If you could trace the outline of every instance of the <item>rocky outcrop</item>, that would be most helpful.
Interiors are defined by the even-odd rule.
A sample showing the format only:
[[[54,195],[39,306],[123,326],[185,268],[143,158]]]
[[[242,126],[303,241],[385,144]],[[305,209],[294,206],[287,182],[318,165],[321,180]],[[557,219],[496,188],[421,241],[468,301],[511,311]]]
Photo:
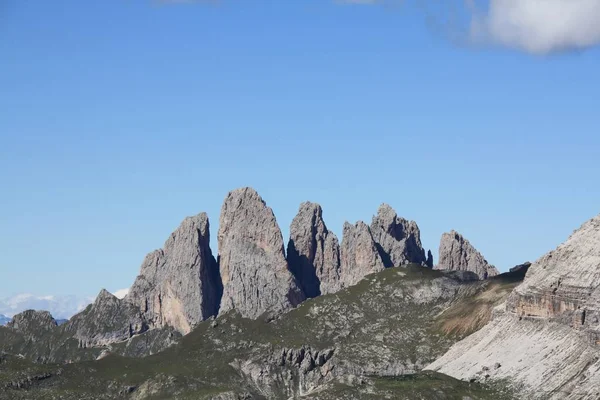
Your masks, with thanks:
[[[426,264],[427,267],[432,268],[433,268],[434,264],[434,261],[433,256],[431,250],[428,250]]]
[[[489,264],[485,258],[472,246],[470,242],[457,232],[453,230],[451,232],[443,234],[440,242],[439,251],[439,256],[437,269],[455,270],[464,271],[470,271],[476,273],[482,279],[498,275],[498,271],[494,266]]]
[[[290,269],[300,284],[305,294],[308,298],[335,292],[340,289],[340,252],[338,240],[334,233],[328,230],[323,220],[321,206],[315,203],[305,202],[300,205],[298,213],[291,223],[290,230],[290,238],[287,249],[288,262]]]
[[[15,316],[13,323],[6,327],[0,327],[0,353],[18,354],[31,360],[42,363],[69,363],[100,358],[112,353],[132,357],[141,357],[156,353],[174,344],[180,339],[181,335],[169,327],[149,330],[141,312],[136,306],[118,298],[103,289],[92,304],[62,325],[58,325],[48,312],[30,310]]]
[[[51,314],[47,311],[27,310],[14,316],[12,320],[6,326],[15,330],[22,334],[26,337],[30,338],[46,334],[55,330],[58,326]]]
[[[139,308],[150,327],[158,327],[171,326],[183,334],[187,334],[200,322],[217,314],[222,290],[218,268],[210,248],[209,220],[206,214],[202,213],[193,217],[187,217],[165,242],[163,249],[157,250],[147,255],[141,267],[140,273],[125,299]]]
[[[64,332],[79,341],[79,347],[85,348],[105,345],[126,340],[135,335],[143,332],[148,328],[138,308],[117,298],[106,290],[102,289],[95,301],[84,310],[72,318],[62,327]]]
[[[600,286],[600,215],[585,224],[556,249],[543,256],[529,267],[523,283],[515,288],[504,305],[497,307],[492,321],[480,331],[453,346],[448,353],[432,364],[429,368],[463,379],[510,381],[521,393],[521,398],[566,399],[596,398],[600,390]],[[525,264],[512,272],[524,272]]]
[[[298,368],[304,373],[310,372],[317,367],[321,367],[327,363],[334,354],[336,348],[331,348],[320,351],[311,349],[312,348],[304,346],[298,349],[290,348],[292,349],[283,348],[273,361],[280,366],[286,366]]]
[[[371,233],[376,244],[385,267],[395,267],[412,263],[425,265],[427,261],[420,237],[420,231],[417,225],[414,221],[409,221],[398,216],[396,212],[387,204],[382,204],[379,208],[376,216],[373,217],[370,227]]]
[[[555,250],[546,254],[529,267],[524,283],[517,288],[510,297],[507,303],[507,310],[520,316],[530,317],[559,318],[576,327],[583,325],[589,326],[592,321],[600,317],[597,313],[600,309],[600,215],[586,223]],[[586,324],[585,317],[591,317]]]
[[[518,273],[523,273],[524,276],[531,265],[531,263],[529,262],[525,262],[525,263],[517,265],[516,266],[509,269],[509,272]]]
[[[369,274],[381,271],[385,269],[385,265],[380,255],[377,245],[373,239],[369,226],[360,221],[353,225],[347,222],[344,224],[343,233],[343,238],[340,252],[341,256],[341,271],[340,275],[342,287],[346,287],[354,285],[360,281],[363,277]]]
[[[107,291],[103,289],[98,295],[95,301],[80,313],[75,315],[65,324],[61,327],[66,334],[78,340],[79,347],[83,348],[103,346],[113,343],[126,340],[137,334],[144,332],[148,327],[139,309],[133,305],[129,303],[119,299]]]
[[[221,211],[218,237],[220,273],[223,285],[223,295],[219,313],[222,314],[230,310],[235,310],[245,317],[255,319],[263,314],[276,315],[292,308],[306,298],[289,269],[285,258],[282,235],[272,211],[253,188],[242,188],[230,192],[226,198]]]

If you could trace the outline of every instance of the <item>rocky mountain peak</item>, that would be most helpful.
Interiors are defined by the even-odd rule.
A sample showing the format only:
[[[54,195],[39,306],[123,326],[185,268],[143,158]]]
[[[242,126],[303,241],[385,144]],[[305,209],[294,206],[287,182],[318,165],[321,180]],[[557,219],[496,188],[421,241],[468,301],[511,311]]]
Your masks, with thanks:
[[[338,240],[334,233],[328,230],[322,218],[322,208],[318,203],[304,202],[300,206],[297,214],[290,225],[290,238],[287,250],[288,261],[290,269],[300,284],[306,296],[310,298],[337,291],[340,287],[340,253]]]
[[[494,266],[489,264],[485,258],[473,247],[469,241],[465,239],[462,235],[454,230],[451,231],[443,234],[440,241],[438,262],[437,269],[442,269],[464,271],[470,271],[476,273],[482,280],[500,274]]]
[[[600,215],[586,222],[565,241],[554,250],[548,253],[529,266],[524,282],[513,292],[507,305],[510,310],[520,315],[544,317],[556,317],[562,315],[566,315],[569,321],[585,323],[581,316],[571,314],[581,314],[583,310],[588,309],[588,316],[593,312],[600,316]]]
[[[370,229],[374,240],[377,244],[381,257],[386,267],[398,266],[413,263],[426,265],[427,260],[424,249],[422,247],[420,236],[420,231],[415,221],[410,221],[398,216],[395,210],[389,205],[384,203],[378,209],[377,215],[373,217]]]
[[[121,300],[103,288],[99,293],[94,302],[81,312],[72,317],[63,327],[64,331],[74,338],[78,340],[80,347],[100,346],[128,339],[135,334],[144,332],[148,328],[138,308],[133,305]]]
[[[205,212],[195,216],[185,218],[178,228],[170,235],[162,248],[147,255],[141,267],[140,273],[125,299],[139,308],[150,325],[154,327],[170,326],[184,334],[189,332],[200,322],[217,313],[222,289],[217,264],[210,248],[209,220]]]
[[[369,226],[362,221],[359,221],[353,225],[345,221],[343,229],[343,236],[340,253],[341,257],[341,282],[343,287],[351,286],[359,282],[365,276],[372,273],[382,271],[385,267],[379,251],[371,233]]]
[[[586,222],[563,243],[531,264],[525,263],[511,269],[510,274],[517,277],[525,275],[525,280],[512,291],[504,305],[496,308],[491,322],[474,334],[457,343],[443,356],[427,367],[461,379],[474,380],[480,376],[488,381],[511,382],[519,391],[517,398],[538,399],[578,399],[597,398],[600,391],[600,362],[598,358],[598,347],[600,336],[600,215]],[[491,365],[502,366],[490,369]]]
[[[94,303],[96,305],[109,301],[113,301],[116,299],[118,300],[116,296],[109,292],[105,289],[101,289],[101,290],[95,300]]]
[[[222,207],[218,237],[220,274],[223,284],[223,295],[221,303],[220,314],[234,309],[246,318],[256,318],[265,313],[273,315],[283,312],[299,304],[305,297],[296,280],[290,271],[284,253],[283,238],[273,212],[255,190],[247,187],[231,191],[227,196]]]
[[[8,322],[7,327],[14,329],[27,336],[33,336],[42,334],[45,332],[51,331],[57,328],[57,323],[50,313],[48,311],[26,310],[14,316],[12,320]]]
[[[426,264],[429,268],[433,268],[434,263],[433,256],[433,255],[431,251],[432,250],[428,250]]]

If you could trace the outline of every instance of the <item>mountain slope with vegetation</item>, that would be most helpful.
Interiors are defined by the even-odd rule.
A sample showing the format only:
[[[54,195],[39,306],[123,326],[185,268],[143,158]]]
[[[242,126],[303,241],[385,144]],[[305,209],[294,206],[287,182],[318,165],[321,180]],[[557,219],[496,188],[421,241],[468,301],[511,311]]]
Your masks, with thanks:
[[[126,354],[129,341],[113,344],[98,360],[67,364],[36,364],[15,355],[4,356],[0,372],[0,387],[4,388],[0,398],[57,399],[177,398],[236,399],[283,399],[301,396],[314,399],[353,398],[460,398],[464,395],[475,399],[510,398],[510,394],[491,386],[461,382],[439,374],[415,374],[446,351],[454,343],[485,323],[482,308],[491,308],[500,303],[518,282],[509,275],[486,281],[463,281],[460,274],[445,273],[414,265],[406,268],[391,268],[368,276],[356,285],[332,294],[311,299],[276,319],[246,319],[233,312],[202,322],[177,344],[159,353],[142,358],[123,357],[115,353]],[[474,318],[469,331],[459,331],[448,328],[458,318]],[[477,310],[476,315],[469,315],[469,309]]]

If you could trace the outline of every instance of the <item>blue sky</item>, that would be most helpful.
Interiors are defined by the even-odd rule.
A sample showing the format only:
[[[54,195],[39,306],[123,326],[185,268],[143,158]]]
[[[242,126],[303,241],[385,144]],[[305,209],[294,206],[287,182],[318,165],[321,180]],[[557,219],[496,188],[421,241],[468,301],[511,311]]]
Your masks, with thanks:
[[[600,115],[598,111],[600,51],[592,46],[577,51],[537,52],[513,46],[459,44],[415,6],[347,4],[325,0],[167,4],[149,1],[57,2],[23,2],[14,0],[0,4],[0,244],[1,298],[15,293],[95,295],[103,286],[111,291],[131,285],[146,253],[160,246],[185,216],[207,211],[215,239],[221,203],[230,189],[253,185],[273,209],[287,241],[287,230],[300,202],[310,200],[322,204],[327,226],[341,237],[343,221],[370,220],[381,202],[390,203],[401,216],[418,221],[424,244],[436,257],[440,234],[453,228],[464,234],[501,271],[527,260],[534,260],[563,241],[577,226],[600,212]]]

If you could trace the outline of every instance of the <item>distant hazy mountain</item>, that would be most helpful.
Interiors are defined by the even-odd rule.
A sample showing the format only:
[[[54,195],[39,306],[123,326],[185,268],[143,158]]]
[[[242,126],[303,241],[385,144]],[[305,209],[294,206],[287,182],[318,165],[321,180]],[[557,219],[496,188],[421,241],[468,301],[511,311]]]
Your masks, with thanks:
[[[86,306],[94,301],[94,297],[85,297],[72,295],[60,296],[37,296],[32,294],[22,293],[11,297],[0,299],[0,325],[4,325],[16,314],[29,309],[49,311],[59,324],[67,320],[77,313],[83,310]],[[112,293],[119,298],[123,298],[130,289],[121,289]]]
[[[0,314],[0,326],[3,326],[7,324],[11,319],[11,318],[5,316]]]
[[[68,319],[73,315],[82,310],[94,299],[90,297],[83,297],[71,295],[67,296],[37,296],[25,293],[16,295],[12,297],[0,299],[0,314],[10,318],[16,314],[28,309],[41,310],[49,311],[55,319]]]

